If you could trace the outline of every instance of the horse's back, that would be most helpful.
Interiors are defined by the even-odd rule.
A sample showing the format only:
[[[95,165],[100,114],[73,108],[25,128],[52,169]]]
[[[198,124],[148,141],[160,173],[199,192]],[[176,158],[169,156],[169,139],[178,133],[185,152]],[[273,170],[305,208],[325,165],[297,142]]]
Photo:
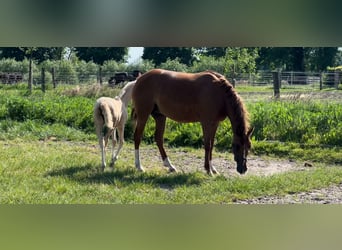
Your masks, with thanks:
[[[224,117],[220,114],[224,111],[223,103],[222,92],[213,82],[219,79],[209,72],[193,73],[186,73],[155,69],[144,74],[138,79],[133,91],[133,102],[138,112],[142,110],[145,114],[149,113],[157,106],[159,112],[174,120],[183,122],[198,121],[206,119],[221,119]]]

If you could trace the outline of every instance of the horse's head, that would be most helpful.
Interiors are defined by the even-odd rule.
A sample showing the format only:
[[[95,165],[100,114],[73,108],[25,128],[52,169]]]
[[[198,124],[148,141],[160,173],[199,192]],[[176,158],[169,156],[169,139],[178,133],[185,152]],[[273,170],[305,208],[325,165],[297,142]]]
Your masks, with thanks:
[[[240,174],[244,174],[247,170],[247,156],[249,151],[251,147],[251,142],[250,137],[254,130],[254,128],[250,128],[248,132],[241,137],[235,135],[233,141],[232,146],[234,157],[234,159],[237,163],[237,170]]]

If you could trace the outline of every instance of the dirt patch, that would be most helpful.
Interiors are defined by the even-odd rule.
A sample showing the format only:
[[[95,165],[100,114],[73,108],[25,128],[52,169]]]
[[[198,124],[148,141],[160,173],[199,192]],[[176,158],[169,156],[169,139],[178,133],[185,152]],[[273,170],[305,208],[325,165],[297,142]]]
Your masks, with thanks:
[[[255,156],[248,157],[248,163],[247,161],[248,170],[245,175],[269,176],[270,175],[281,173],[288,171],[302,171],[306,169],[303,163],[299,163],[291,160],[280,160]],[[166,150],[171,161],[180,172],[188,173],[198,171],[205,173],[204,166],[204,150],[201,156],[195,154],[194,152],[176,148]],[[240,176],[240,175],[236,170],[236,163],[233,161],[231,153],[213,153],[213,166],[218,170],[220,174],[227,177]],[[142,164],[145,164],[147,170],[152,167],[162,166],[161,159],[158,150],[150,146],[141,148],[141,152]]]
[[[307,192],[303,192],[281,196],[264,196],[251,199],[233,201],[237,204],[324,204],[342,204],[342,184],[319,189],[315,189]],[[251,155],[248,158],[248,170],[244,176],[256,175],[257,176],[268,176],[282,173],[290,171],[302,171],[309,170],[314,164],[307,162],[296,162],[292,160],[268,158]],[[200,154],[196,151],[180,148],[167,148],[166,150],[171,161],[181,173],[189,173],[197,171],[205,173],[204,166],[204,151]],[[233,160],[231,153],[221,153],[213,152],[213,164],[220,173],[226,177],[241,176],[236,170],[236,164]],[[147,172],[157,168],[163,169],[162,162],[157,147],[153,145],[141,146],[141,157],[142,163]],[[126,162],[134,167],[134,154],[132,148],[125,146],[122,151],[120,159],[131,159]]]

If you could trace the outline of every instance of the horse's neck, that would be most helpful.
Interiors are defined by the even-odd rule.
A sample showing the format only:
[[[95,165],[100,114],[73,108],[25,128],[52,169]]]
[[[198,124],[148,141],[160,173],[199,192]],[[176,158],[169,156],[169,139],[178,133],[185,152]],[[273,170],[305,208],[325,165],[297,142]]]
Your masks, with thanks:
[[[240,102],[239,98],[234,96],[235,97],[230,97],[234,99],[232,99],[227,102],[227,114],[232,126],[233,132],[235,134],[241,135],[246,132],[247,128],[247,116],[246,116],[243,104]]]
[[[125,92],[121,97],[121,100],[125,107],[127,107],[129,102],[131,98],[131,93],[129,93]]]

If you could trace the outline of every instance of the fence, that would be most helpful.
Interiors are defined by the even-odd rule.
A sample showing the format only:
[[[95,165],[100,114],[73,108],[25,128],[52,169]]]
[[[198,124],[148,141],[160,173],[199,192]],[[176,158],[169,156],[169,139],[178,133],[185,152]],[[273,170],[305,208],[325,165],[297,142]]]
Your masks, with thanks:
[[[126,72],[101,72],[101,68],[96,72],[89,73],[84,71],[81,72],[56,70],[52,68],[52,69],[44,71],[44,80],[42,77],[42,72],[37,72],[33,73],[33,84],[41,84],[43,80],[46,84],[53,83],[54,85],[61,84],[73,84],[102,83],[108,83],[115,84],[122,81],[135,79],[139,75],[140,71]],[[342,72],[323,72],[319,73],[313,72],[279,72],[279,83],[280,87],[293,86],[301,86],[310,87],[313,89],[321,89],[329,87],[333,87],[338,88],[338,86],[341,82],[342,78]],[[233,83],[238,84],[253,85],[251,86],[262,85],[274,85],[274,79],[273,72],[269,71],[259,71],[256,73],[237,74],[234,76],[227,76],[228,80]],[[10,84],[22,81],[28,81],[28,74],[6,73],[0,73],[1,82]]]
[[[303,86],[315,88],[320,89],[328,87],[333,87],[338,88],[338,86],[342,80],[342,72],[323,72],[319,73],[313,72],[279,72],[279,81],[280,87],[289,86]],[[227,78],[232,82],[234,81],[237,84],[262,85],[274,85],[274,79],[273,72],[269,71],[259,71],[254,74],[238,74],[233,77],[231,76]]]
[[[55,86],[59,84],[81,84],[104,83],[108,83],[113,85],[117,84],[121,82],[134,80],[138,76],[142,73],[137,70],[130,72],[101,72],[101,70],[95,73],[62,71],[57,70],[53,69],[47,70],[43,69],[38,72],[33,72],[32,77],[32,82],[35,86],[43,83],[43,82],[48,84],[51,83]],[[20,73],[7,73],[0,72],[0,83],[9,84],[13,84],[21,82],[29,82],[29,73],[24,74]]]

